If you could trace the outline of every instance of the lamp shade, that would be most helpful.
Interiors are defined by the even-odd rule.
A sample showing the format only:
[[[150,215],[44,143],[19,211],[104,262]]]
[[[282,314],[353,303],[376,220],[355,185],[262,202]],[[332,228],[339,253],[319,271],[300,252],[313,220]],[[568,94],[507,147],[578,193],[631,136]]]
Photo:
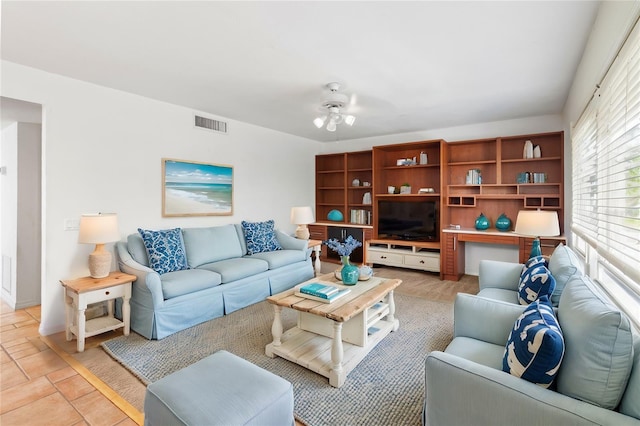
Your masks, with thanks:
[[[117,241],[120,239],[120,234],[118,228],[117,214],[113,213],[100,213],[96,214],[82,214],[80,220],[78,242],[85,244],[102,244]]]
[[[515,233],[523,235],[538,237],[542,236],[543,237],[558,236],[560,233],[558,215],[556,211],[530,210],[520,210],[517,216],[515,228]]]
[[[309,224],[315,221],[313,213],[312,208],[308,206],[302,207],[293,207],[291,210],[291,223],[296,224]]]

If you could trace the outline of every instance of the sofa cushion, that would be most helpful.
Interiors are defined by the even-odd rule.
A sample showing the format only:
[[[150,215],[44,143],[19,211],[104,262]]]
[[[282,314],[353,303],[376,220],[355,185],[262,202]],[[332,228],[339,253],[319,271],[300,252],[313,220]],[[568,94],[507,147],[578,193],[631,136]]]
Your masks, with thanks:
[[[468,337],[459,336],[454,338],[445,350],[445,352],[498,370],[502,369],[502,359],[504,352],[504,345],[499,345]]]
[[[558,310],[558,319],[563,331],[566,345],[565,360],[559,372],[557,383],[559,392],[568,396],[591,403],[604,408],[613,409],[618,405],[627,384],[633,361],[633,338],[630,320],[612,303],[607,298],[587,276],[575,276],[568,281],[560,299]]]
[[[539,299],[544,296],[550,297],[555,287],[555,280],[548,269],[543,264],[535,264],[530,267],[521,275],[518,290],[518,300],[521,305],[527,305]]]
[[[236,258],[228,259],[203,265],[198,268],[216,272],[221,275],[221,282],[223,284],[239,280],[243,278],[258,274],[268,270],[268,264],[265,260],[242,257],[244,258]]]
[[[508,339],[504,353],[502,370],[510,374],[546,388],[550,386],[556,376],[563,358],[565,347],[562,332],[554,315],[553,309],[548,301],[547,296],[544,296],[540,299],[530,304],[516,321]]]
[[[282,248],[275,235],[274,228],[274,221],[272,220],[261,222],[253,222],[241,221],[244,232],[247,248],[247,254],[251,254],[270,251],[280,250]]]
[[[143,240],[140,234],[136,233],[137,234],[130,234],[127,238],[127,249],[129,253],[135,261],[145,266],[149,267],[149,262],[146,248]]]
[[[559,244],[550,257],[548,268],[554,277],[556,282],[556,286],[552,294],[550,299],[553,306],[558,306],[560,297],[567,282],[575,275],[583,275],[584,273],[582,265],[573,250],[563,244]]]
[[[221,283],[221,276],[215,272],[198,269],[183,270],[165,273],[161,277],[163,296],[165,300],[183,295],[193,293],[211,287],[215,287]]]
[[[160,274],[187,269],[188,267],[182,235],[181,229],[177,228],[157,231],[137,228],[144,242],[146,248],[150,266],[152,269]]]
[[[258,253],[246,256],[248,258],[260,259],[265,261],[269,264],[269,269],[275,269],[298,262],[306,260],[306,252],[298,250],[282,250]]]
[[[187,228],[183,229],[183,235],[188,263],[192,269],[204,264],[235,257],[241,257],[243,253],[234,224],[229,225],[199,228]]]

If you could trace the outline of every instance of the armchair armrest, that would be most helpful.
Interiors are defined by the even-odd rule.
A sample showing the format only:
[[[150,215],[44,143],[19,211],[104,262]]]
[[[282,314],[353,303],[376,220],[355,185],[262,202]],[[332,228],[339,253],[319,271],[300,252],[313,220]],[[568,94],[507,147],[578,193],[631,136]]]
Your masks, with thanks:
[[[485,288],[498,288],[517,291],[521,272],[524,265],[519,263],[507,262],[491,260],[481,260],[479,264],[479,289],[481,290]]]
[[[151,300],[153,306],[159,307],[164,304],[164,299],[160,275],[152,269],[135,261],[127,249],[127,242],[121,241],[116,243],[119,269],[123,272],[134,275],[138,278],[134,281],[132,290],[133,294],[132,297],[137,293],[146,293]],[[141,304],[145,304],[143,300]]]
[[[509,425],[513,424],[524,425],[596,424],[601,425],[640,425],[637,419],[581,401],[541,387],[501,371],[449,354],[435,351],[428,354],[425,363],[425,402],[423,416],[423,425]]]
[[[284,249],[293,250],[300,250],[305,251],[308,247],[308,240],[298,239],[283,232],[275,229],[275,234],[277,239],[280,244]]]
[[[505,302],[463,293],[458,293],[455,300],[454,309],[454,337],[467,337],[495,344],[504,346],[517,318],[521,315],[526,307]]]

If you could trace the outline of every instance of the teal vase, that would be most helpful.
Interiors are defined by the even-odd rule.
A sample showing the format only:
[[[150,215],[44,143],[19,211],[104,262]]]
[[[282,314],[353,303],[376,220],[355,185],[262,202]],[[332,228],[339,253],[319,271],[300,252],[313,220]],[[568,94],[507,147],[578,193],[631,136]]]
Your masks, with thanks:
[[[490,225],[489,221],[483,213],[481,213],[479,217],[476,219],[475,224],[475,228],[478,230],[484,230],[489,229]]]
[[[540,239],[537,237],[533,240],[532,245],[532,249],[530,254],[530,258],[533,258],[538,256],[542,256],[541,246],[540,243]]]
[[[496,221],[495,226],[499,231],[505,232],[510,230],[511,226],[511,221],[504,213],[500,215]]]
[[[344,285],[355,285],[358,281],[360,273],[359,269],[356,265],[351,265],[349,261],[349,256],[341,256],[342,265],[341,275],[342,281]]]

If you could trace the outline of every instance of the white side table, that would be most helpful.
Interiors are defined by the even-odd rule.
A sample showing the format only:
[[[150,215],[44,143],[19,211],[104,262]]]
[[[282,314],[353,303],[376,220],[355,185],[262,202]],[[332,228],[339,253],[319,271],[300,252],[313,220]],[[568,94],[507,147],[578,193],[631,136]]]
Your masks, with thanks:
[[[316,275],[320,274],[321,268],[321,263],[320,258],[322,242],[321,240],[309,240],[308,243],[308,247],[313,249],[315,259],[314,262],[314,267]]]
[[[130,334],[130,311],[131,285],[137,276],[115,271],[104,278],[85,277],[73,280],[61,280],[64,290],[66,317],[66,340],[71,341],[74,334],[77,339],[77,352],[84,352],[85,338],[123,327],[125,336]],[[108,300],[108,315],[86,321],[85,312],[88,304],[96,303]],[[113,300],[119,297],[123,298],[122,312],[123,320],[121,321],[114,317]]]

